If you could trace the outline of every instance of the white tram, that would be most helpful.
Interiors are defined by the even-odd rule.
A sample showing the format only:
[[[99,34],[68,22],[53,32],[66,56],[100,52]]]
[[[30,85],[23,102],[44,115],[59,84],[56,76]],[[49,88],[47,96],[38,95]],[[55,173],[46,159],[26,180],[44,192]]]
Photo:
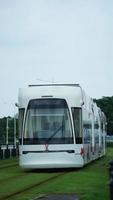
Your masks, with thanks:
[[[97,106],[92,99],[87,96],[81,86],[77,84],[51,84],[47,85],[29,85],[28,88],[19,90],[19,100],[18,104],[19,108],[19,131],[20,135],[19,138],[20,142],[19,149],[19,163],[22,168],[62,168],[81,167],[90,162],[104,155],[105,153],[105,139],[106,133],[105,129],[106,123],[106,119],[104,113]]]

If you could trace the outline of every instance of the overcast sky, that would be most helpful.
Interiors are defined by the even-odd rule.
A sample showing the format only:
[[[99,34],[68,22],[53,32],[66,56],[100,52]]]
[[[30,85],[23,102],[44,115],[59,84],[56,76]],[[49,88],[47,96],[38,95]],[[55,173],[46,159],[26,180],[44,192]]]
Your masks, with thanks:
[[[34,83],[47,83],[46,81],[61,83],[79,83],[92,98],[100,98],[103,96],[113,96],[113,0],[0,0],[0,117],[11,115],[17,111],[14,106],[14,103],[17,102],[18,96],[18,88]]]

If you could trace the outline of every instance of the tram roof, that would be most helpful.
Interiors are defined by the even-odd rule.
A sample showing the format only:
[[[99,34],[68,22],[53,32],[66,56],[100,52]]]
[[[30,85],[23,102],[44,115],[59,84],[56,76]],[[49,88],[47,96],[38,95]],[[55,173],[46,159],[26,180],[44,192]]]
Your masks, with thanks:
[[[70,106],[74,106],[81,107],[84,103],[84,105],[87,109],[91,109],[88,107],[91,107],[92,99],[87,95],[79,84],[44,84],[40,85],[30,85],[26,88],[20,88],[19,93],[19,107],[22,107],[22,104],[25,108],[29,101],[29,100],[33,99],[44,98],[52,98],[50,97],[57,98],[66,99],[66,100]]]

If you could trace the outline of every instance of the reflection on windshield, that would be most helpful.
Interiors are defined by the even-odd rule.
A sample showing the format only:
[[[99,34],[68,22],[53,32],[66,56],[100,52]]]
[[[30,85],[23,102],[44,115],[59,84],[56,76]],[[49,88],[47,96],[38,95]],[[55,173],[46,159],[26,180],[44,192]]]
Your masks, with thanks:
[[[70,120],[68,108],[66,103],[65,100],[55,99],[43,99],[39,100],[31,100],[28,106],[28,110],[27,112],[25,128],[24,137],[24,144],[43,144],[47,143],[52,144],[64,144],[73,143],[72,138],[72,133]]]

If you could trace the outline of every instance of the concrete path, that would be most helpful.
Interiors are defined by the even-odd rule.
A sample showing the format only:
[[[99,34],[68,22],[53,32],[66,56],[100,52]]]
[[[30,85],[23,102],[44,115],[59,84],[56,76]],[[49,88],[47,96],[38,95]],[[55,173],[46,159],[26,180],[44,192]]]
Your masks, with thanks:
[[[59,195],[55,194],[56,195],[49,195],[42,197],[36,198],[33,200],[79,200],[77,196],[72,194],[73,195],[69,194],[71,195],[67,194],[63,194]]]

